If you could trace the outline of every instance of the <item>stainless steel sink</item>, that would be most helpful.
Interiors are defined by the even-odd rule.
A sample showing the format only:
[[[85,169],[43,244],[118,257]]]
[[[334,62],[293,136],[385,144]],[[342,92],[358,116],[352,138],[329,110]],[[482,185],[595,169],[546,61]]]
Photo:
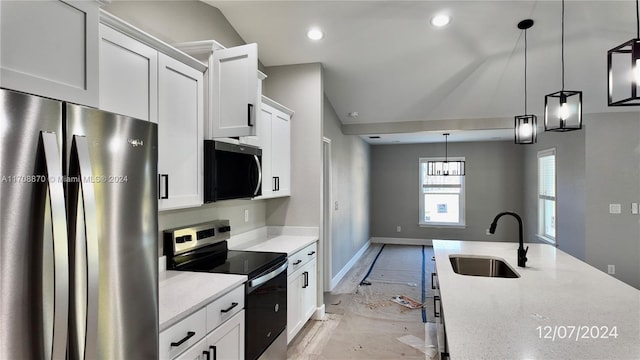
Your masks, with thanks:
[[[513,278],[519,278],[521,276],[504,261],[498,258],[461,255],[450,255],[449,257],[453,269],[455,273],[463,275],[490,277]]]

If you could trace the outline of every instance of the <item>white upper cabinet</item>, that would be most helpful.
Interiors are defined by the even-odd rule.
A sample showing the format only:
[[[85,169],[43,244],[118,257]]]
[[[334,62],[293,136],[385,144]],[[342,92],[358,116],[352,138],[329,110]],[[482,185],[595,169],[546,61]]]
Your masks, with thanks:
[[[99,3],[95,1],[0,1],[0,86],[15,90],[94,107],[98,107],[98,43]]]
[[[157,123],[158,99],[157,95],[158,79],[158,51],[128,36],[105,25],[100,24],[100,109]]]
[[[100,109],[158,123],[158,158],[159,210],[166,210],[199,206],[203,203],[204,78],[206,65],[169,45],[102,10],[100,20]]]
[[[260,113],[261,80],[258,69],[257,44],[249,44],[230,48],[226,48],[213,40],[207,40],[179,44],[175,45],[180,49],[195,57],[204,63],[209,64],[205,77],[207,84],[205,88],[206,103],[205,134],[205,139],[252,136],[256,134],[256,123]]]
[[[294,112],[282,105],[262,95],[261,116],[257,125],[257,137],[245,139],[248,142],[258,146],[263,150],[262,157],[263,180],[262,183],[262,196],[255,199],[263,199],[287,196],[291,195],[291,119]]]
[[[159,54],[158,99],[159,106],[158,115],[158,171],[160,175],[160,193],[159,210],[164,210],[201,205],[203,200],[203,85],[203,73],[161,53]]]
[[[211,72],[211,95],[210,120],[211,126],[209,135],[213,138],[256,135],[255,126],[259,100],[257,94],[258,89],[257,66],[257,43],[214,51],[211,57],[209,68]]]

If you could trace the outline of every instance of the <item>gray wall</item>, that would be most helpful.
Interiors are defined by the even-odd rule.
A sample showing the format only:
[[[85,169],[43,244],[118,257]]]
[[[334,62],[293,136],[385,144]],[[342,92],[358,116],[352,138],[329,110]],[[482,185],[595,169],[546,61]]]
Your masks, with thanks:
[[[115,1],[104,7],[105,10],[166,42],[171,43],[213,39],[228,47],[240,45],[245,43],[218,9],[201,2],[192,0],[182,1]],[[266,222],[266,204],[264,200],[255,201],[243,200],[236,201],[225,201],[194,208],[159,212],[159,226],[160,234],[165,229],[217,219],[230,219],[233,235],[264,226]],[[244,222],[244,209],[249,210],[249,222]],[[159,241],[159,254],[162,254],[162,241]]]
[[[332,220],[331,239],[331,278],[333,278],[369,240],[369,210],[370,146],[358,136],[343,135],[341,128],[342,124],[326,96],[324,102],[324,136],[331,140],[331,200],[338,203],[338,210],[334,205],[330,207]]]
[[[264,83],[263,92],[266,96],[296,111],[291,121],[291,197],[278,199],[268,200],[267,209],[267,225],[306,226],[321,227],[322,189],[322,116],[323,104],[322,69],[320,63],[310,64],[293,65],[270,67],[266,68],[267,78]]]
[[[419,157],[440,157],[444,155],[444,144],[375,145],[371,147],[371,237],[383,237],[424,239],[453,239],[495,241],[518,241],[518,227],[515,219],[501,218],[495,235],[487,236],[486,231],[495,215],[502,211],[513,211],[523,215],[523,195],[521,190],[523,180],[522,147],[509,142],[471,142],[467,143],[449,142],[449,157],[464,156],[466,160],[466,228],[419,227]],[[396,226],[401,226],[402,232],[396,232]]]
[[[586,206],[586,262],[606,272],[609,264],[615,265],[616,269],[615,277],[635,287],[640,289],[640,216],[630,214],[630,203],[640,201],[640,112],[634,112],[586,116],[586,191],[587,195]],[[608,214],[610,203],[622,204],[622,214]]]
[[[103,7],[107,11],[168,43],[175,43],[202,40],[215,40],[227,47],[231,47],[245,44],[245,41],[237,33],[218,9],[202,2],[195,0],[167,1],[126,1],[116,0]]]
[[[586,256],[585,237],[586,182],[585,177],[585,136],[586,130],[562,133],[546,132],[540,129],[537,144],[522,146],[525,150],[524,158],[525,170],[524,185],[523,189],[525,201],[525,214],[527,218],[525,236],[527,242],[543,242],[537,238],[538,205],[537,192],[538,180],[537,157],[538,151],[552,148],[556,148],[556,242],[558,248],[584,261]]]

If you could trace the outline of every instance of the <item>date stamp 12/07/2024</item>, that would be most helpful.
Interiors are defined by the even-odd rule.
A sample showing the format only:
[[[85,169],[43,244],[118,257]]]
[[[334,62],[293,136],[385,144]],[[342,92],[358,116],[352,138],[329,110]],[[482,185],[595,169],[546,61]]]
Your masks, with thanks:
[[[619,336],[617,326],[613,326],[565,325],[548,325],[546,326],[540,326],[536,327],[536,331],[540,339],[555,341],[585,341],[595,339],[615,339]]]

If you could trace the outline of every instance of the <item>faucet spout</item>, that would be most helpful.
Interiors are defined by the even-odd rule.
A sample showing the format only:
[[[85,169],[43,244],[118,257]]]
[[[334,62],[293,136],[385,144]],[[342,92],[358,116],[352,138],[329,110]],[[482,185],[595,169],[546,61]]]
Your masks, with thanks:
[[[517,253],[517,261],[518,267],[525,267],[527,259],[526,255],[528,251],[528,245],[525,250],[523,240],[523,223],[521,217],[517,213],[513,212],[501,212],[495,216],[490,226],[489,231],[492,234],[494,234],[496,229],[498,220],[505,215],[509,215],[514,217],[518,221],[519,227],[519,245]]]

